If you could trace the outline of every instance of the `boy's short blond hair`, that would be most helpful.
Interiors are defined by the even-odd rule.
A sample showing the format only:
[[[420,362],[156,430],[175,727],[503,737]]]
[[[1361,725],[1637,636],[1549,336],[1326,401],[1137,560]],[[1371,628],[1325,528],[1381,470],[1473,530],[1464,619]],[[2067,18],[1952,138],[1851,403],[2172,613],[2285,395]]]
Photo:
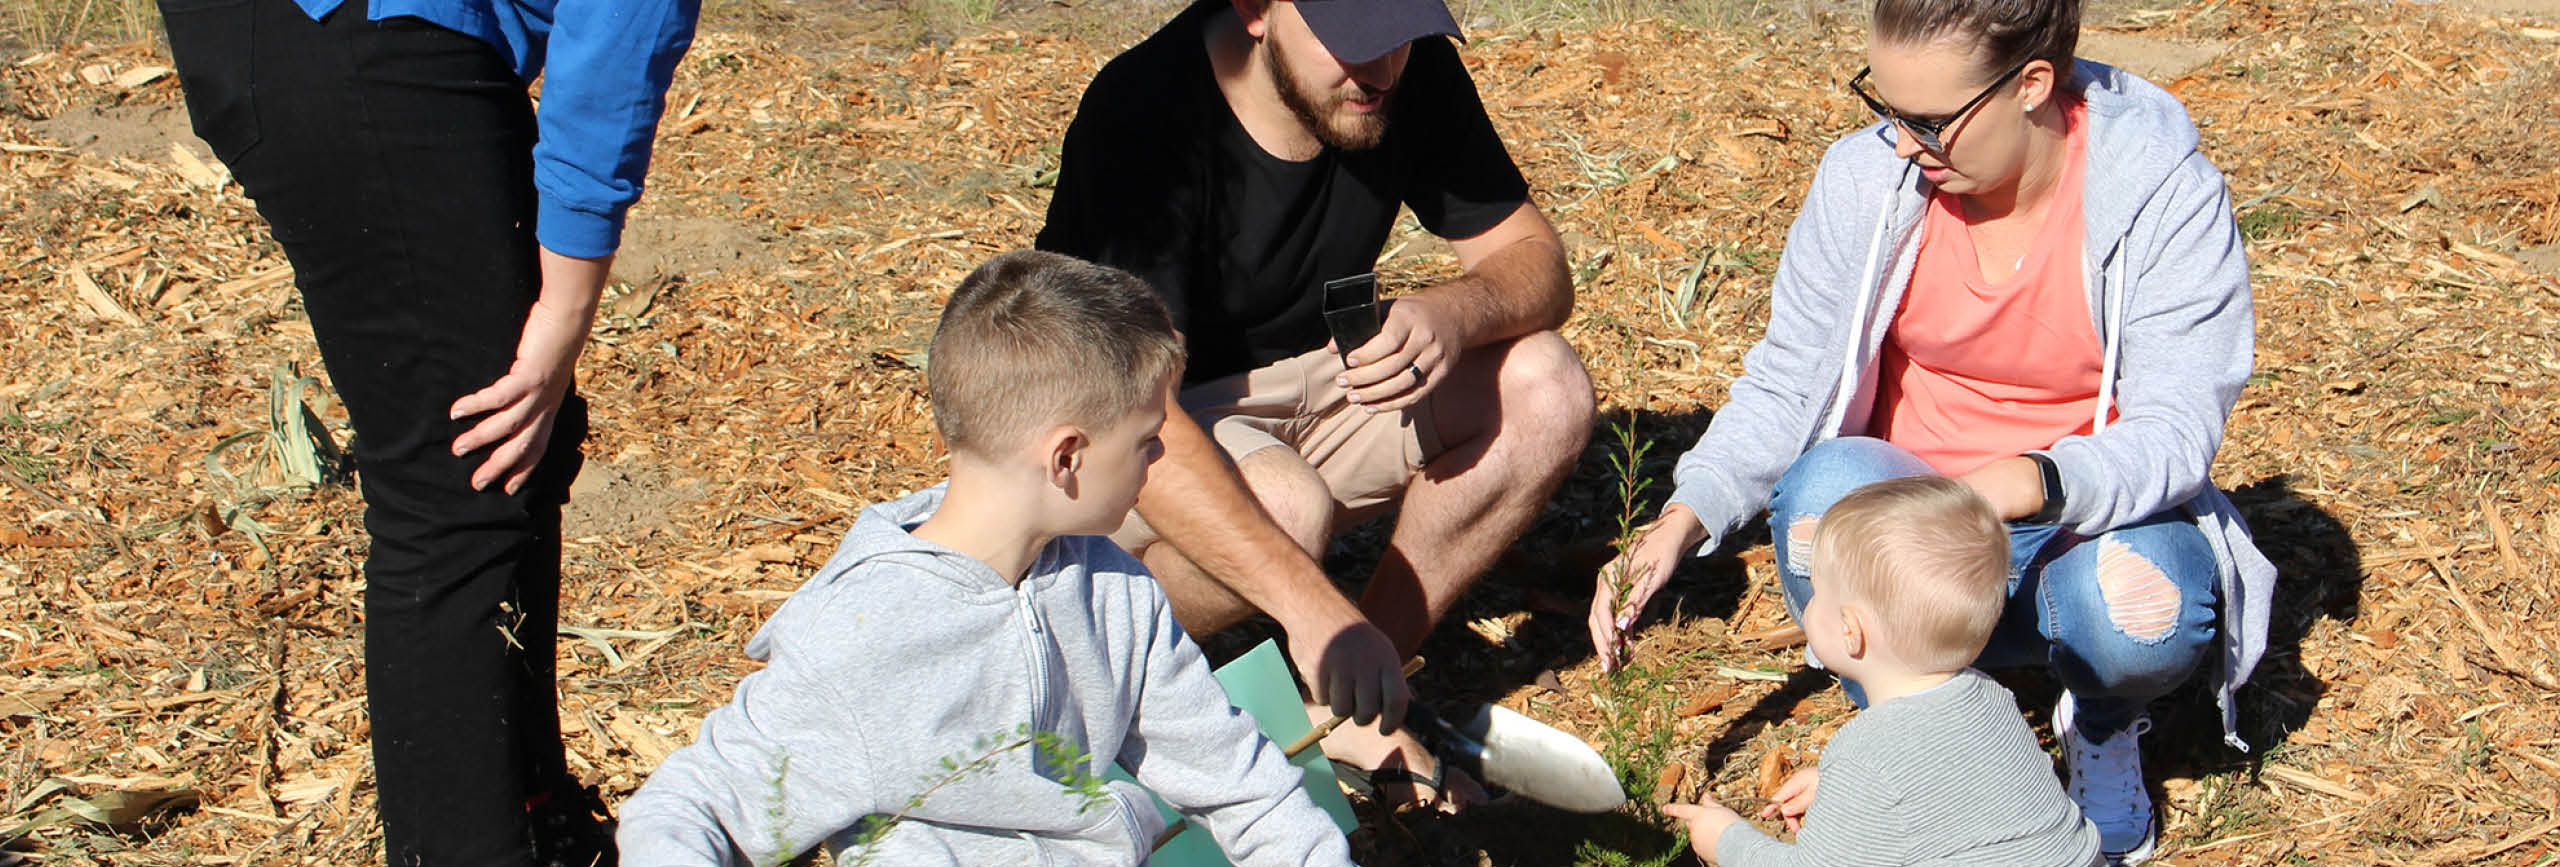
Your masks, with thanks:
[[[1183,369],[1184,351],[1163,303],[1140,278],[1120,270],[1053,253],[1023,250],[997,255],[964,278],[942,312],[931,345],[926,377],[936,424],[951,449],[987,457],[1000,455],[1063,423],[1106,428],[1145,406],[1164,400],[1163,387]]]
[[[1910,664],[1932,670],[1952,670],[1969,665],[1981,654],[2005,606],[2010,557],[2007,529],[1987,501],[1966,484],[1942,476],[1916,476],[1869,483],[1839,500],[1824,513],[1816,535],[1813,566],[1852,601],[1863,602],[1884,624],[1891,644]]]

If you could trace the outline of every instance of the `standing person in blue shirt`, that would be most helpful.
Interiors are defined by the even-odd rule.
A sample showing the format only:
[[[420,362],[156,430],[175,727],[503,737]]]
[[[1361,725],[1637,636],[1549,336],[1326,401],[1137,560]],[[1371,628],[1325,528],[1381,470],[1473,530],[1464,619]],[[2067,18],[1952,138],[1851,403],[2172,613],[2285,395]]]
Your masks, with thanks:
[[[699,17],[697,0],[160,0],[195,131],[232,170],[290,260],[331,379],[351,414],[371,549],[366,567],[366,670],[378,796],[388,861],[396,864],[585,865],[614,861],[601,803],[568,773],[558,730],[553,652],[560,580],[559,510],[578,468],[587,415],[572,378],[628,208],[639,195],[666,89]],[[538,116],[526,88],[548,66]]]

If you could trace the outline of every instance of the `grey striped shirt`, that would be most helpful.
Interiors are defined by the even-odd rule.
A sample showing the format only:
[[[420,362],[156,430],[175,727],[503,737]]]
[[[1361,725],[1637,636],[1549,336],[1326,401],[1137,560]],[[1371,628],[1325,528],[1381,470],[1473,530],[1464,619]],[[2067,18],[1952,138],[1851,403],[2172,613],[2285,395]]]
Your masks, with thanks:
[[[2010,692],[1985,675],[1968,668],[1941,685],[1869,708],[1841,728],[1823,751],[1817,796],[1793,844],[1781,843],[1743,821],[1732,824],[1715,842],[1716,860],[1725,867],[1763,867],[1767,865],[2014,865],[2020,867],[2103,867],[2096,830],[2063,791],[2047,754],[2039,749]]]

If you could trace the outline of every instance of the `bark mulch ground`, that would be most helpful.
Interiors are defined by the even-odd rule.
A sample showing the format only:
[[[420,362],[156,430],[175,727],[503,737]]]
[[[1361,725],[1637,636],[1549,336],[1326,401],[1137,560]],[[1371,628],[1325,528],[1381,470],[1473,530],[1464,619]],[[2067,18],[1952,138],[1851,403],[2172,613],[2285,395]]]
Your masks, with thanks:
[[[2258,371],[2231,422],[2216,471],[2283,572],[2275,644],[2241,701],[2251,755],[2226,749],[2200,686],[2161,706],[2145,751],[2166,821],[2163,864],[2548,864],[2560,842],[2560,641],[2553,637],[2560,481],[2560,263],[2560,33],[2552,25],[2411,3],[2211,0],[2106,21],[2111,32],[2229,47],[2172,81],[2229,180],[2257,282]],[[141,46],[84,46],[11,59],[0,74],[0,320],[0,787],[0,826],[43,863],[350,864],[376,857],[360,649],[361,502],[309,443],[348,436],[327,389],[283,259],[246,201],[184,131],[166,59]],[[611,796],[626,795],[749,670],[742,642],[826,555],[862,505],[931,483],[941,470],[918,365],[933,313],[959,275],[994,252],[1026,245],[1041,222],[1061,132],[1087,79],[1116,46],[1047,28],[984,33],[913,50],[802,51],[744,28],[707,31],[683,65],[632,239],[582,371],[597,423],[569,532],[561,691],[572,762]],[[1849,708],[1798,661],[1762,538],[1701,562],[1677,581],[1637,639],[1632,674],[1600,677],[1582,631],[1582,609],[1621,513],[1610,459],[1641,443],[1658,502],[1671,460],[1700,431],[1759,333],[1784,232],[1826,143],[1869,120],[1840,84],[1860,64],[1864,17],[1823,12],[1764,28],[1635,21],[1482,31],[1463,53],[1540,202],[1571,240],[1582,302],[1565,333],[1585,356],[1613,424],[1526,540],[1433,639],[1419,687],[1436,702],[1497,701],[1586,736],[1623,765],[1639,804],[1595,820],[1506,805],[1449,820],[1371,810],[1354,844],[1371,863],[1642,863],[1677,845],[1651,821],[1650,795],[1747,799],[1768,776],[1810,760]],[[1406,221],[1381,265],[1404,288],[1455,272],[1450,252]],[[1367,527],[1337,548],[1338,575],[1363,575],[1380,533]],[[2055,688],[2027,672],[2009,678],[2038,722]]]

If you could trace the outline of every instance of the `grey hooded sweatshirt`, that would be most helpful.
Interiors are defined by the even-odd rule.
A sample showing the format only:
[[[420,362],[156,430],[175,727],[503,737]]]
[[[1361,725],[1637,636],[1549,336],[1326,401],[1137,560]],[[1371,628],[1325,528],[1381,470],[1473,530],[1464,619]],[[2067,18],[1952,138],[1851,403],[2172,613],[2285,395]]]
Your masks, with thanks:
[[[2247,266],[2223,177],[2198,149],[2198,134],[2184,106],[2165,91],[2128,73],[2080,58],[2069,86],[2085,98],[2089,122],[2083,272],[2088,304],[2104,351],[2094,434],[2064,438],[2042,451],[2057,464],[2068,498],[2060,522],[2089,537],[2173,508],[2192,513],[2217,556],[2221,602],[2217,693],[2228,743],[2242,749],[2233,697],[2264,651],[2275,569],[2253,545],[2242,519],[2208,477],[2229,414],[2253,364],[2254,324]],[[1866,430],[1876,396],[1879,352],[1913,273],[1929,189],[1913,163],[1895,156],[1893,129],[1880,122],[1841,139],[1828,150],[1789,234],[1775,281],[1767,334],[1745,357],[1745,371],[1699,442],[1676,463],[1673,501],[1691,508],[1708,532],[1701,555],[1766,507],[1778,478],[1811,444]]]
[[[746,647],[767,666],[741,680],[733,701],[705,718],[697,742],[673,753],[623,807],[618,840],[625,867],[780,864],[823,843],[843,858],[864,819],[908,812],[869,848],[870,864],[1141,864],[1165,824],[1146,791],[1124,781],[1104,784],[1105,799],[1090,808],[1064,781],[1102,775],[1115,763],[1205,828],[1237,865],[1349,864],[1345,837],[1300,789],[1302,773],[1231,704],[1199,651],[1173,619],[1164,593],[1139,562],[1103,537],[1061,537],[1046,545],[1018,587],[979,561],[909,534],[938,507],[943,490],[937,488],[867,509],[828,563],[788,599]],[[1053,733],[1081,756],[1027,746],[997,751],[1025,729]],[[985,767],[950,772],[994,751]]]

